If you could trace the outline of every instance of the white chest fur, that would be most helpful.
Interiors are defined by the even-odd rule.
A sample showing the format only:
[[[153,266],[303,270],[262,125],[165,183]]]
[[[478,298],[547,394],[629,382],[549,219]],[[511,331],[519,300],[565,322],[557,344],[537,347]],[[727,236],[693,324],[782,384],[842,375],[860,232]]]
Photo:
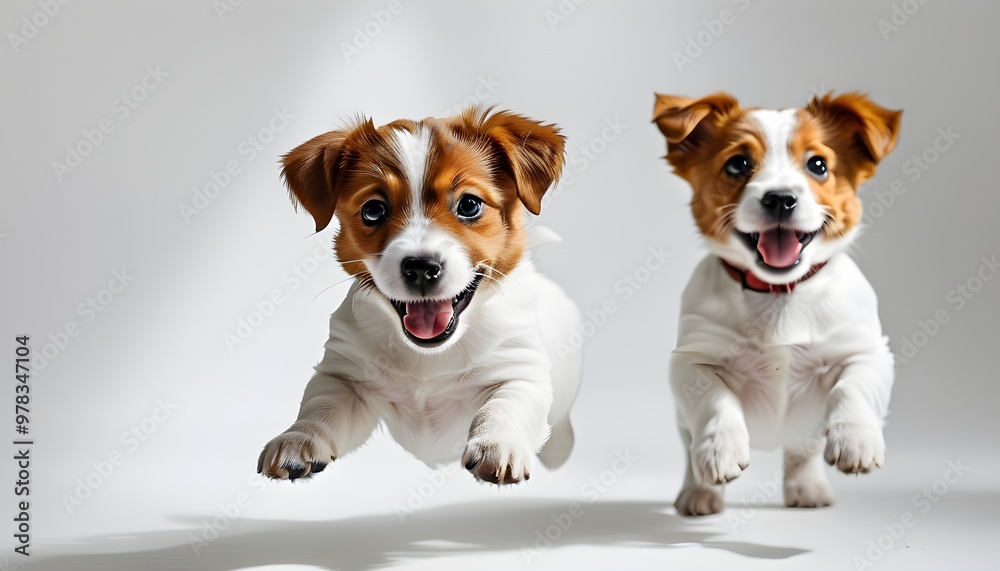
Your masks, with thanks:
[[[708,366],[740,400],[753,447],[771,448],[795,444],[820,434],[826,411],[827,397],[846,365],[865,355],[890,356],[877,315],[877,302],[874,292],[854,263],[844,255],[837,255],[817,274],[788,294],[761,293],[745,290],[726,274],[715,257],[706,258],[697,269],[684,295],[675,361],[687,364]],[[680,395],[696,397],[707,381],[699,376],[673,380]]]
[[[363,402],[383,421],[397,442],[418,458],[432,465],[456,460],[465,447],[474,415],[503,383],[514,380],[535,384],[547,398],[549,424],[555,424],[567,414],[579,384],[579,364],[562,359],[551,350],[566,339],[553,338],[553,332],[568,335],[579,319],[576,308],[558,287],[525,261],[508,278],[501,289],[482,287],[462,316],[463,334],[457,343],[439,352],[418,351],[403,338],[398,315],[384,300],[355,288],[331,318],[325,357],[315,369],[350,384]]]

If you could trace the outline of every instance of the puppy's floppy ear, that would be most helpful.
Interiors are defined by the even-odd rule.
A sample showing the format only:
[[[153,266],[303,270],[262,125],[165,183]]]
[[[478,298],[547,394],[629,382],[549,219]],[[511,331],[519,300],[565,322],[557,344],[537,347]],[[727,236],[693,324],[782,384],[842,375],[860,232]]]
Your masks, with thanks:
[[[871,163],[871,167],[877,165],[895,146],[898,140],[902,111],[889,110],[874,103],[863,93],[847,93],[834,97],[832,92],[819,97],[814,97],[805,110],[815,117],[834,135],[841,135],[841,146],[846,142],[849,148],[834,149],[841,153],[853,151],[857,153],[860,159]]]
[[[282,157],[283,165],[282,174],[293,202],[297,205],[301,204],[314,218],[317,232],[321,231],[331,222],[335,209],[339,184],[343,169],[344,147],[349,132],[341,130],[334,130],[315,137],[297,147]]]
[[[718,92],[698,99],[694,99],[675,95],[654,94],[656,98],[654,105],[653,119],[668,142],[668,146],[679,144],[689,138],[702,121],[714,113],[720,116],[726,116],[739,109],[738,101],[730,95],[722,92]]]
[[[503,165],[509,169],[513,177],[519,199],[532,214],[540,214],[542,196],[560,176],[563,170],[565,137],[560,134],[557,126],[550,124],[544,124],[508,111],[499,111],[491,114],[492,109],[481,110],[473,107],[465,110],[462,117],[464,126],[487,136],[495,145]]]

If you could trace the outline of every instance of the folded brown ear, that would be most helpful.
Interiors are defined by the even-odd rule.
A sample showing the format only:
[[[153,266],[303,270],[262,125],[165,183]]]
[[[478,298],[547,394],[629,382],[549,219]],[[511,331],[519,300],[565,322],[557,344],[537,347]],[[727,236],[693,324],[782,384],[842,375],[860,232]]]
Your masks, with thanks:
[[[850,143],[857,150],[862,150],[864,154],[863,158],[876,165],[894,148],[898,140],[902,111],[890,110],[877,105],[864,94],[858,93],[847,93],[834,97],[831,92],[819,97],[814,97],[805,110],[819,119],[827,129],[847,135]]]
[[[564,148],[565,140],[555,125],[542,123],[507,111],[492,113],[471,108],[464,112],[463,119],[466,127],[474,129],[490,138],[499,149],[501,157],[513,175],[519,199],[532,214],[540,214],[542,196],[561,175],[564,162]]]
[[[302,205],[314,218],[317,232],[325,228],[330,222],[334,214],[337,198],[337,188],[347,131],[335,130],[320,135],[298,146],[283,157],[282,175],[294,203]]]
[[[703,120],[713,113],[724,115],[728,114],[738,109],[738,101],[730,95],[722,92],[718,92],[698,99],[694,99],[675,95],[654,94],[656,98],[654,105],[653,120],[657,125],[670,144],[675,144],[687,139]]]

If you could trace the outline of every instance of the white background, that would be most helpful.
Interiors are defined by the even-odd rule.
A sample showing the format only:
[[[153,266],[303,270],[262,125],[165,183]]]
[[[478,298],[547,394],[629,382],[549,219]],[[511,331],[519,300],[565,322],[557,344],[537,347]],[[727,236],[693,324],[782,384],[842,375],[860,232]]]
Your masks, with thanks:
[[[3,181],[0,208],[0,347],[7,347],[0,432],[13,438],[14,336],[29,333],[35,355],[52,355],[32,377],[31,560],[13,553],[14,447],[0,464],[0,563],[40,569],[268,569],[443,568],[652,568],[853,569],[864,556],[878,569],[991,569],[998,522],[997,322],[1000,317],[1000,280],[968,283],[1000,249],[997,188],[998,8],[994,2],[730,2],[442,2],[402,0],[397,15],[374,17],[388,2],[245,2],[223,15],[208,1],[73,3],[44,19],[36,1],[3,3]],[[293,420],[302,390],[325,340],[327,317],[347,291],[342,270],[319,253],[329,250],[332,229],[312,238],[312,219],[294,212],[278,176],[278,156],[359,112],[378,122],[440,115],[477,96],[484,102],[559,124],[568,138],[568,174],[539,219],[566,239],[537,253],[540,265],[587,311],[612,301],[617,309],[587,340],[585,383],[574,412],[578,446],[566,467],[509,490],[480,485],[456,466],[433,473],[381,435],[307,484],[263,483],[253,474],[259,448]],[[726,514],[698,520],[679,519],[670,507],[684,468],[666,376],[682,287],[703,253],[687,206],[691,190],[663,162],[664,141],[650,121],[654,90],[695,96],[726,89],[748,106],[802,106],[816,91],[867,91],[879,104],[904,110],[900,144],[861,193],[871,217],[853,255],[880,294],[882,322],[897,353],[907,340],[922,345],[899,369],[888,423],[886,468],[857,478],[830,474],[840,502],[825,511],[785,510],[770,483],[780,461],[776,452],[755,451],[750,469],[728,489]],[[104,118],[114,127],[61,181],[52,168]],[[284,299],[244,343],[229,347],[224,340],[275,289]],[[187,221],[180,211],[232,160],[241,172]],[[652,247],[672,255],[631,298],[616,283],[643,267]],[[77,311],[122,269],[134,279],[94,316]],[[165,74],[125,118],[118,98],[142,83],[148,66]],[[575,500],[584,506],[565,531],[551,527]],[[46,22],[25,42],[12,47],[10,33],[26,35],[24,18]],[[948,293],[961,284],[983,287],[960,307]],[[133,447],[121,435],[144,422],[151,433]],[[65,507],[88,478],[99,484],[78,506]],[[151,420],[159,398],[177,407],[162,423]],[[276,108],[295,116],[277,132],[267,132]],[[885,535],[908,513],[916,519],[898,540]],[[959,135],[945,151],[932,151],[940,129]],[[547,528],[557,539],[537,553],[527,550]],[[254,135],[267,141],[251,160],[241,146]],[[315,270],[297,284],[283,278],[296,265]],[[53,340],[71,321],[79,330],[62,348]],[[914,181],[914,154],[936,159]],[[635,458],[622,474],[610,472],[617,454]],[[117,451],[123,461],[104,477],[98,470]],[[969,470],[946,485],[950,461]],[[913,501],[922,488],[931,489],[932,504]],[[196,554],[190,537],[214,539]],[[887,203],[895,179],[907,189]],[[880,31],[897,10],[898,29]],[[344,44],[367,44],[348,58]]]

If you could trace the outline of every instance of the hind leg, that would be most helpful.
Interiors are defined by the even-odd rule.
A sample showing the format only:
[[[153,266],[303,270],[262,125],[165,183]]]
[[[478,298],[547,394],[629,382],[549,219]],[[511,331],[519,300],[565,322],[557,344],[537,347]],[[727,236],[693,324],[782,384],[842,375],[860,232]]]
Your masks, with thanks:
[[[789,507],[822,507],[830,505],[833,500],[833,494],[827,480],[823,458],[823,438],[814,438],[802,446],[786,448],[784,452],[784,495],[785,505]]]
[[[556,469],[562,466],[571,454],[575,439],[573,429],[568,416],[554,425],[551,430],[550,437],[539,454],[540,461],[549,469]]]

